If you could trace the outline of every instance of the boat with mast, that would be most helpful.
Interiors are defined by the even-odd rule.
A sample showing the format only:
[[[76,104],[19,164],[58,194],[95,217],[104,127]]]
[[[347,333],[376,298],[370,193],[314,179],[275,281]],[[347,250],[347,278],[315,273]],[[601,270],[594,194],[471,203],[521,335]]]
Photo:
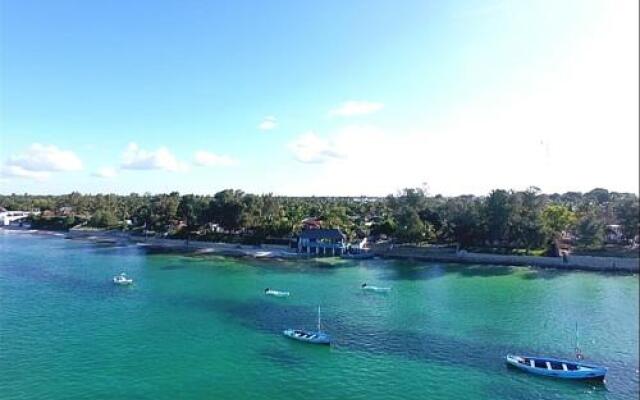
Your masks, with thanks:
[[[299,329],[287,329],[282,333],[287,337],[296,340],[308,343],[316,344],[329,345],[331,342],[331,336],[327,333],[322,331],[321,326],[321,316],[320,305],[318,307],[317,331],[310,331]]]
[[[567,379],[580,379],[603,380],[608,370],[606,367],[583,362],[584,356],[579,346],[578,324],[576,322],[575,339],[575,345],[574,350],[577,361],[544,357],[516,355],[507,354],[506,358],[506,362],[510,365],[526,372],[537,375]]]

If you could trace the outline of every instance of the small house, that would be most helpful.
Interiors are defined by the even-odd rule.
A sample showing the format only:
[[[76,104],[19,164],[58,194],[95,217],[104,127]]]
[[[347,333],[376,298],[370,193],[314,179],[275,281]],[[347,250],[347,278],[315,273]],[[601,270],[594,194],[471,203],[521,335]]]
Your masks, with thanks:
[[[312,229],[321,229],[322,227],[322,222],[320,218],[314,217],[308,217],[310,218],[306,218],[301,221],[302,228],[303,230]]]
[[[319,256],[335,256],[342,255],[346,248],[346,235],[338,229],[308,229],[300,232],[297,238],[297,251],[300,253],[304,253]]]

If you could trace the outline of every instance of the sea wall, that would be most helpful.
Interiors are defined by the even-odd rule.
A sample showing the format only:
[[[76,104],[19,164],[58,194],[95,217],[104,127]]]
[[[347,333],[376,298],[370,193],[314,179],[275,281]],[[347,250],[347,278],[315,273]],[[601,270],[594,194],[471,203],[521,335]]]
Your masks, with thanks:
[[[411,259],[429,261],[457,262],[462,263],[531,266],[566,269],[620,272],[640,272],[640,258],[581,256],[570,255],[565,258],[557,257],[523,256],[480,253],[473,253],[462,251],[458,252],[454,249],[450,248],[410,247],[393,247],[388,246],[374,249],[375,254],[382,257]]]

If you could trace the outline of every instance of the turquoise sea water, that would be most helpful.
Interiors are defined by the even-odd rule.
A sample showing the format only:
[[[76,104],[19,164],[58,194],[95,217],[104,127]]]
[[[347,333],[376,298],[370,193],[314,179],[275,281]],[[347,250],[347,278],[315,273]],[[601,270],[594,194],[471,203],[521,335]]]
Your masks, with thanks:
[[[639,391],[638,318],[638,276],[500,267],[370,260],[364,261],[285,262],[148,254],[142,248],[99,245],[51,237],[0,232],[0,399],[327,399],[636,399]],[[502,357],[509,352],[572,357],[575,322],[579,322],[582,347],[587,359],[611,368],[606,384],[573,383],[531,376],[506,367]],[[330,348],[306,345],[284,338],[280,332],[287,327],[314,328],[317,306],[321,304],[326,328],[336,340]],[[388,295],[362,293],[359,287],[362,282],[394,288]],[[115,287],[110,278],[123,270],[136,280],[132,287]],[[265,287],[292,291],[287,299],[263,296]]]

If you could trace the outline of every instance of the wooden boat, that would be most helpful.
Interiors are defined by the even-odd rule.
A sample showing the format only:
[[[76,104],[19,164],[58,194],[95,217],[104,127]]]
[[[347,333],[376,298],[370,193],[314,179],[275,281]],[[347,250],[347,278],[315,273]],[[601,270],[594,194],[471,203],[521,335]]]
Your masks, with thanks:
[[[514,355],[506,355],[506,362],[510,365],[526,372],[538,375],[568,379],[604,379],[608,369],[605,367],[584,363],[580,361],[573,361],[551,358]]]
[[[329,334],[322,332],[321,327],[320,307],[318,307],[318,318],[317,331],[310,331],[294,329],[286,329],[283,333],[285,336],[295,340],[313,344],[329,345],[331,342],[331,338]]]
[[[286,297],[290,296],[290,292],[286,291],[281,291],[273,289],[267,288],[264,291],[266,295],[274,296],[275,297]]]
[[[514,355],[506,355],[506,362],[510,365],[526,372],[539,375],[567,379],[581,379],[602,380],[604,379],[608,369],[605,367],[582,362],[584,357],[579,346],[578,324],[576,322],[575,339],[575,353],[577,361],[542,357],[537,357]]]

